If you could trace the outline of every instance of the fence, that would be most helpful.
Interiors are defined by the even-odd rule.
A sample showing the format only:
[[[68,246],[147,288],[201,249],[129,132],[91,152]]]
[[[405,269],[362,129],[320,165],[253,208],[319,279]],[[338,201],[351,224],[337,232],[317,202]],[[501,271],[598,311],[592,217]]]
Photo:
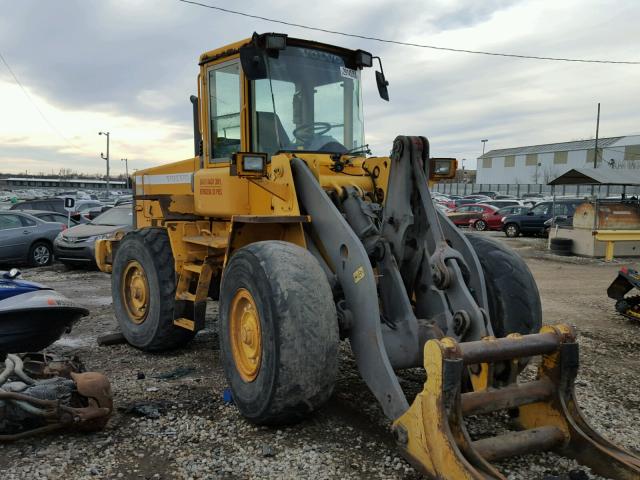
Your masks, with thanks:
[[[435,187],[435,192],[457,195],[469,195],[478,192],[497,192],[504,195],[511,195],[516,197],[520,197],[524,194],[529,193],[538,193],[547,196],[567,196],[572,197],[596,196],[600,198],[605,198],[611,196],[620,196],[624,191],[628,196],[640,194],[640,187],[636,186],[617,186],[601,185],[597,186],[589,185],[562,185],[554,186],[538,184],[489,184],[455,183],[438,183]]]

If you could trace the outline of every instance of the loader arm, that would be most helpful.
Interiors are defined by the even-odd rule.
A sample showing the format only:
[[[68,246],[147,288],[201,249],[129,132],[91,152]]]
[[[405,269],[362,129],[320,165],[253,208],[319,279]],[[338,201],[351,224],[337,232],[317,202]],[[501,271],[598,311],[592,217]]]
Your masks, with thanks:
[[[461,235],[455,242],[465,250],[465,256],[449,246],[428,189],[428,179],[425,167],[428,163],[428,143],[424,137],[398,137],[394,143],[390,169],[387,198],[381,215],[382,229],[375,224],[375,209],[363,201],[355,188],[347,187],[342,201],[343,215],[323,189],[303,160],[293,157],[291,164],[298,198],[302,208],[312,219],[313,237],[318,239],[332,264],[345,298],[349,317],[354,319],[348,333],[359,371],[391,420],[399,417],[409,406],[392,369],[417,367],[423,363],[423,346],[427,340],[447,335],[459,340],[470,339],[477,340],[492,333],[487,316],[474,297],[468,284],[474,271],[475,294],[481,301],[486,302],[486,295],[475,253]],[[374,267],[380,277],[375,281]],[[414,297],[416,305],[415,312],[411,304]],[[471,269],[464,258],[473,262]],[[379,295],[382,311],[377,300]]]

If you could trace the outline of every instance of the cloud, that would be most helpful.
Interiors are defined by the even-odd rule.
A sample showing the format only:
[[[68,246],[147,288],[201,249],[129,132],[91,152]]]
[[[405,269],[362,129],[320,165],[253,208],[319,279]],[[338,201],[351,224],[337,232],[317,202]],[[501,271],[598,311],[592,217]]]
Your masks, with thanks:
[[[184,158],[192,154],[191,106],[187,98],[196,91],[197,59],[202,52],[237,40],[256,31],[284,31],[294,36],[368,50],[382,56],[390,87],[391,102],[385,103],[378,98],[372,69],[363,74],[366,135],[376,154],[387,154],[396,134],[417,134],[429,136],[434,154],[474,159],[481,153],[480,138],[489,138],[488,149],[589,137],[593,133],[596,102],[602,102],[601,136],[638,133],[636,104],[639,97],[640,66],[561,64],[451,53],[393,45],[309,31],[225,14],[168,0],[70,0],[55,2],[27,0],[4,3],[0,24],[0,50],[46,116],[67,139],[57,134],[43,121],[0,63],[0,170],[19,169],[29,161],[56,169],[69,164],[86,171],[99,171],[105,167],[98,154],[104,149],[104,138],[95,134],[102,129],[112,131],[112,158],[129,157],[133,169]],[[637,60],[636,34],[640,3],[629,0],[612,6],[603,0],[548,2],[525,0],[469,0],[433,1],[409,0],[397,5],[384,0],[342,2],[330,0],[306,4],[303,12],[294,0],[274,0],[268,4],[250,1],[228,4],[229,8],[342,31],[427,44],[526,54]]]

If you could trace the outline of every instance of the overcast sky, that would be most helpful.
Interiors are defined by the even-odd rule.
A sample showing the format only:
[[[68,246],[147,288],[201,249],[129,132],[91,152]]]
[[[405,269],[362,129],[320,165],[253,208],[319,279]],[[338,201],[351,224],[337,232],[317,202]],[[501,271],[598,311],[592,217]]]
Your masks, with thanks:
[[[104,138],[97,135],[100,130],[111,131],[112,173],[125,171],[119,159],[127,156],[131,168],[142,168],[192,156],[191,94],[195,93],[198,54],[259,32],[274,31],[370,51],[382,57],[392,99],[388,104],[378,97],[372,68],[363,74],[366,139],[376,154],[387,154],[397,134],[425,135],[430,139],[433,155],[466,158],[465,166],[472,169],[482,149],[480,139],[488,138],[487,150],[594,137],[597,101],[602,103],[600,137],[640,133],[640,65],[599,65],[512,59],[398,46],[310,31],[237,16],[169,0],[0,0],[0,51],[49,123],[44,120],[0,62],[0,172],[56,172],[63,167],[88,172],[104,172]],[[207,3],[298,23],[409,42],[516,54],[640,61],[640,1],[564,0],[560,1],[500,0],[403,1],[375,0],[303,2],[290,0],[245,1],[201,0]]]

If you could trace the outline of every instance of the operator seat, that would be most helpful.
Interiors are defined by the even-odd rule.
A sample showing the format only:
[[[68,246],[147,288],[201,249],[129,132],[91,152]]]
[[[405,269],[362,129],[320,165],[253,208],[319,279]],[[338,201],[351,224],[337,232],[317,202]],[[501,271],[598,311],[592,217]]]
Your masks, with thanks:
[[[271,156],[280,150],[291,148],[291,142],[277,114],[270,112],[257,111],[257,141],[258,151],[267,153]]]

